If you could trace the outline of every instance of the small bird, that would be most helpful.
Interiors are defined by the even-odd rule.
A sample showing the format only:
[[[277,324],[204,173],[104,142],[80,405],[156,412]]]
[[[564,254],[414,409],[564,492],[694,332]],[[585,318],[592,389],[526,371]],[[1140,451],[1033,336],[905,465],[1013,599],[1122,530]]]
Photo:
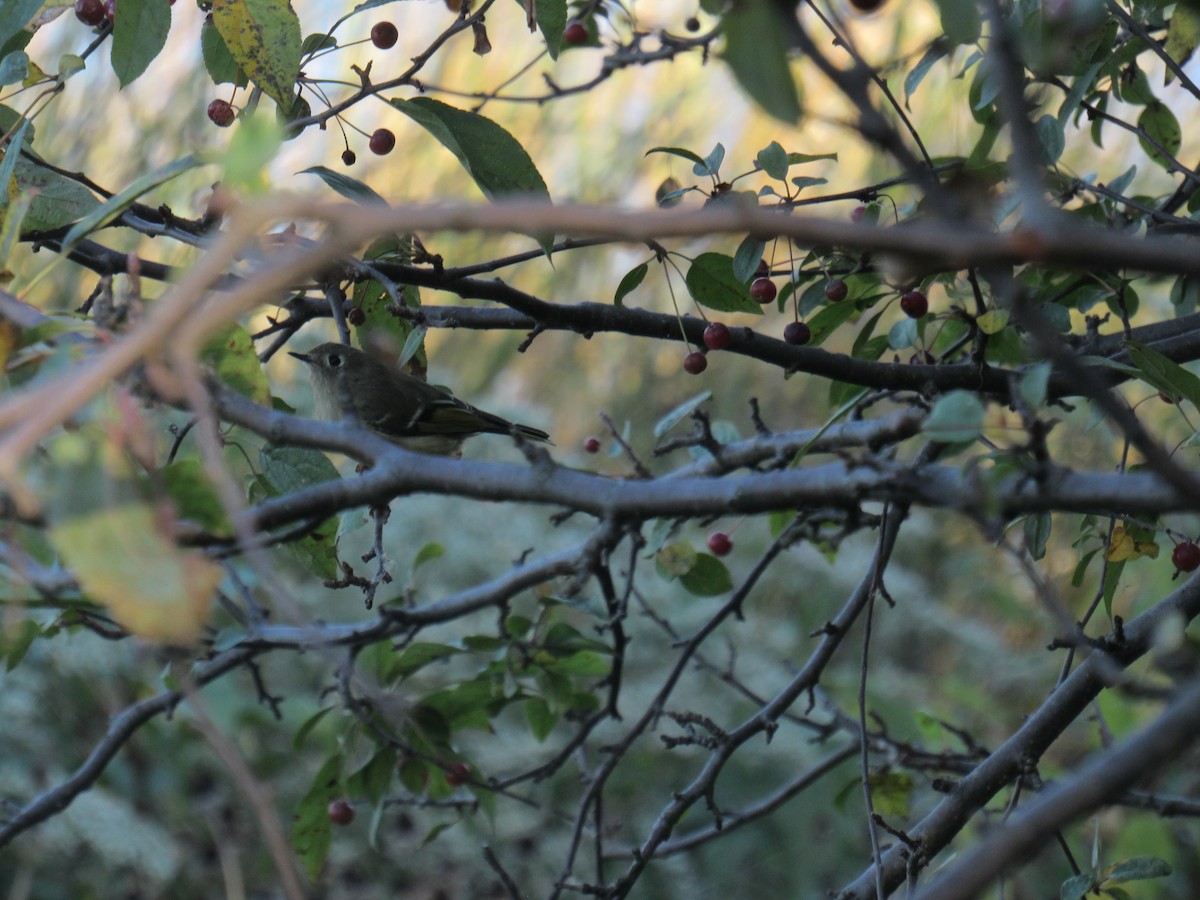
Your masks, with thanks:
[[[359,349],[333,342],[320,344],[308,353],[289,352],[305,364],[313,386],[317,418],[334,421],[343,418],[343,404],[350,401],[361,424],[400,446],[418,452],[441,455],[457,454],[466,439],[482,433],[505,434],[517,433],[532,440],[550,443],[548,432],[528,426],[514,423],[461,401],[445,390],[388,366]]]

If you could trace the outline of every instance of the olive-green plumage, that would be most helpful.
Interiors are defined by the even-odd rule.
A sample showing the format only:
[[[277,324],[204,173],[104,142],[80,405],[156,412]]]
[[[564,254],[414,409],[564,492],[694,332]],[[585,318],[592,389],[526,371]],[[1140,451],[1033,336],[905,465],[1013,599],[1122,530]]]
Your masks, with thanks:
[[[364,426],[407,449],[434,454],[455,454],[467,438],[483,433],[505,434],[518,433],[527,438],[549,443],[549,435],[540,429],[513,423],[459,400],[447,391],[388,366],[361,350],[337,343],[323,343],[307,353],[289,354],[305,363],[314,389],[315,411],[319,418],[336,421],[343,417],[343,402],[350,401],[358,418]]]

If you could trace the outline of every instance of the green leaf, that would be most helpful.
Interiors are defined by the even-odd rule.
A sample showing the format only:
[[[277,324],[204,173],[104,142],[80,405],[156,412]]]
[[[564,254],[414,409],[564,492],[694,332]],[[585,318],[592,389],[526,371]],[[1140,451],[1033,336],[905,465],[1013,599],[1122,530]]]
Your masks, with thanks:
[[[552,60],[558,58],[562,45],[563,35],[567,21],[567,0],[534,0],[534,6],[538,27],[546,42],[548,52]]]
[[[673,408],[655,424],[654,433],[655,439],[660,438],[698,407],[711,398],[712,391],[703,391]]]
[[[117,4],[112,36],[111,63],[122,87],[129,84],[142,74],[163,49],[171,26],[171,8],[167,0],[122,0]]]
[[[1130,340],[1124,343],[1134,365],[1144,380],[1158,390],[1170,396],[1174,400],[1187,399],[1200,410],[1200,378],[1165,356],[1142,343]]]
[[[693,167],[693,174],[701,177],[708,176],[715,178],[719,177],[719,170],[726,153],[724,146],[719,141],[710,153],[704,160]]]
[[[73,246],[87,234],[113,221],[145,194],[187,171],[200,165],[200,159],[195,156],[187,156],[140,177],[124,189],[91,210],[70,229],[64,239],[64,246],[68,248]]]
[[[743,283],[748,283],[755,274],[763,257],[766,243],[752,236],[746,236],[739,245],[733,258],[732,267],[734,277]]]
[[[318,176],[332,189],[345,198],[358,202],[377,203],[386,205],[386,200],[367,185],[342,173],[330,169],[324,166],[314,166],[301,171],[296,174],[313,174]]]
[[[945,42],[936,39],[929,47],[913,69],[906,75],[904,83],[905,99],[905,107],[911,110],[910,101],[912,95],[923,81],[934,63],[945,57],[947,53],[947,48]]]
[[[558,659],[543,666],[544,670],[560,675],[575,677],[604,677],[610,673],[612,666],[612,661],[609,655],[592,651],[580,651]],[[687,576],[682,579],[686,580]]]
[[[1028,515],[1024,521],[1024,534],[1026,545],[1032,558],[1038,560],[1044,558],[1048,539],[1052,529],[1052,516],[1046,512]]]
[[[223,165],[222,185],[236,191],[263,193],[267,188],[266,170],[274,158],[283,139],[283,131],[275,117],[261,113],[250,115],[239,115],[235,127],[222,161]]]
[[[1049,362],[1040,362],[1030,367],[1022,376],[1018,386],[1019,394],[1032,411],[1039,411],[1046,402],[1048,382],[1052,367]]]
[[[206,69],[214,84],[232,83],[239,87],[248,86],[249,80],[234,58],[220,33],[211,19],[206,17],[201,29],[201,51]]]
[[[311,448],[268,444],[259,452],[263,475],[274,490],[283,495],[323,482],[336,480],[340,477],[335,467],[323,453]]]
[[[1091,873],[1081,873],[1071,877],[1061,884],[1059,892],[1059,900],[1081,900],[1091,891],[1093,884],[1093,878]]]
[[[324,717],[338,707],[330,706],[321,709],[304,721],[297,730],[292,743],[293,750],[298,751],[302,750],[308,736],[324,718]]]
[[[734,272],[733,259],[726,255],[714,252],[705,252],[696,257],[685,276],[685,282],[692,297],[700,305],[722,312],[750,312],[761,315],[762,309],[750,296],[746,285]]]
[[[679,582],[688,593],[698,596],[716,596],[733,590],[732,578],[725,564],[714,556],[704,553],[697,553],[694,562],[688,571],[679,576]]]
[[[949,443],[970,442],[981,434],[985,410],[982,403],[975,394],[962,390],[957,390],[946,394],[937,401],[922,426],[922,431],[933,440]]]
[[[233,530],[225,507],[218,494],[215,486],[198,460],[186,459],[177,461],[163,467],[160,472],[165,489],[177,508],[180,518],[195,522],[212,534],[224,537],[232,536]]]
[[[245,329],[236,323],[231,323],[209,336],[200,352],[201,362],[213,370],[219,380],[233,390],[261,404],[270,404],[270,386],[249,334]]]
[[[1131,858],[1116,864],[1106,870],[1104,877],[1105,885],[1125,883],[1129,882],[1171,876],[1172,868],[1165,860],[1155,857],[1146,855]]]
[[[411,566],[411,570],[414,574],[421,566],[440,558],[445,555],[445,550],[442,544],[435,542],[427,542],[420,549],[414,558]]]
[[[454,656],[462,652],[457,648],[449,645],[426,642],[415,642],[406,646],[388,667],[388,674],[390,678],[404,678],[432,663]]]
[[[1138,126],[1151,138],[1173,157],[1177,157],[1181,146],[1182,134],[1179,122],[1169,107],[1162,102],[1156,101],[1145,107],[1138,120]],[[1139,134],[1139,142],[1146,153],[1158,164],[1169,171],[1173,170],[1174,164],[1155,148],[1143,137]]]
[[[843,324],[857,312],[854,302],[842,301],[827,306],[807,321],[812,331],[808,347],[819,347],[835,330]]]
[[[688,160],[701,167],[705,166],[705,160],[692,151],[683,148],[659,146],[646,151],[644,156],[648,156],[655,153],[661,153],[678,156]]]
[[[323,50],[335,49],[339,46],[337,39],[331,35],[326,33],[312,33],[303,38],[301,45],[301,55],[302,59],[306,59],[311,55]]]
[[[99,205],[93,194],[82,185],[57,173],[38,165],[24,156],[15,159],[14,174],[19,191],[37,191],[24,223],[24,233],[58,229],[77,220]],[[8,194],[4,193],[0,195],[0,208],[7,206]]]
[[[5,86],[23,81],[28,71],[29,57],[24,51],[15,51],[4,57],[0,62],[0,86]]]
[[[789,125],[797,122],[801,114],[799,95],[789,64],[788,24],[784,17],[793,13],[771,0],[746,0],[733,6],[722,21],[726,39],[724,57],[739,84],[762,109],[775,118]]]
[[[6,45],[10,39],[18,35],[37,14],[43,5],[42,0],[5,0],[3,13],[0,17],[0,47]]]
[[[544,741],[552,731],[558,720],[558,716],[552,711],[548,703],[540,697],[530,697],[522,705],[523,711],[531,733],[538,742]]]
[[[761,170],[765,172],[768,176],[777,180],[785,180],[789,167],[788,154],[778,142],[772,141],[769,145],[758,153],[756,157],[756,162]]]
[[[1054,116],[1044,114],[1034,125],[1034,129],[1039,141],[1042,152],[1042,162],[1047,165],[1052,165],[1057,162],[1065,147],[1065,137],[1062,125]]]
[[[517,140],[498,124],[478,114],[453,107],[427,97],[419,97],[412,100],[391,99],[392,105],[424,128],[457,157],[484,194],[490,199],[520,195],[549,202],[549,193],[543,180],[532,160]]]
[[[396,766],[396,752],[391,746],[385,746],[374,754],[360,769],[349,776],[345,781],[346,793],[355,797],[364,797],[373,804],[379,802],[390,788]]]
[[[614,294],[614,305],[618,307],[622,305],[624,298],[640,285],[648,272],[648,263],[641,263],[623,276]]]
[[[233,58],[248,77],[283,109],[291,109],[300,67],[301,30],[299,21],[288,0],[214,0],[212,12],[213,21]]]
[[[326,860],[330,846],[332,825],[328,815],[328,805],[342,793],[340,785],[343,762],[341,754],[334,754],[319,770],[308,791],[298,804],[292,825],[291,838],[292,847],[300,861],[304,866],[311,880],[316,881],[320,875]]]
[[[1200,42],[1200,11],[1186,3],[1177,3],[1168,26],[1167,38],[1164,49],[1167,54],[1182,66],[1187,62]],[[1173,73],[1168,69],[1165,75],[1165,83],[1170,84],[1174,78]]]
[[[975,0],[935,0],[940,12],[942,29],[951,47],[975,42],[980,37],[982,24],[979,8]]]

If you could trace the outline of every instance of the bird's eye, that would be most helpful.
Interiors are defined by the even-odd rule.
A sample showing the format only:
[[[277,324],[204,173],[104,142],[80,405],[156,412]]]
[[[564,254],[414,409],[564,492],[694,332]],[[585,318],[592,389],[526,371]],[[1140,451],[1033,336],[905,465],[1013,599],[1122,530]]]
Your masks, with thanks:
[[[342,366],[344,361],[341,355],[337,353],[330,353],[327,357],[327,362],[330,368],[336,369]]]

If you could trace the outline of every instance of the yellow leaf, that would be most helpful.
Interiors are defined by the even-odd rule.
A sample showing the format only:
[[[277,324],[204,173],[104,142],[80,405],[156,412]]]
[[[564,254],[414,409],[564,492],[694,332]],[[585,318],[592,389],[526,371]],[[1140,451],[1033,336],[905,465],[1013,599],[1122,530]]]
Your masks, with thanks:
[[[125,504],[66,519],[50,527],[49,538],[88,596],[105,605],[120,624],[143,639],[169,644],[192,644],[199,638],[208,614],[211,598],[223,574],[220,567],[197,552],[183,550],[161,532],[159,521],[148,505]]]
[[[1119,562],[1128,560],[1136,557],[1136,546],[1134,541],[1123,526],[1117,526],[1113,531],[1106,557],[1109,562]]]
[[[284,109],[290,110],[293,104],[301,52],[301,29],[299,21],[288,0],[214,0],[212,11],[213,23],[237,63],[248,76]]]
[[[997,333],[1003,330],[1008,323],[1009,319],[1009,311],[992,309],[977,318],[977,323],[981,331],[985,334],[989,335]]]

